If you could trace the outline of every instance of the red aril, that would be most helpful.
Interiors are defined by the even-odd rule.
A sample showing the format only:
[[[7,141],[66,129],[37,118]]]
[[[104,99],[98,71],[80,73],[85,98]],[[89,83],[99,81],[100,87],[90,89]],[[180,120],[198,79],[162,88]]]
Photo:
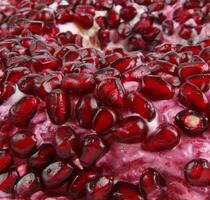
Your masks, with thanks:
[[[115,61],[112,63],[111,62],[111,67],[116,69],[120,71],[122,73],[128,70],[129,69],[134,67],[135,66],[135,62],[134,59],[133,59],[130,57],[122,57],[124,58],[120,58]]]
[[[120,11],[120,15],[123,20],[128,21],[132,20],[137,14],[137,11],[135,7],[131,6],[124,6],[126,7],[122,7]]]
[[[36,114],[38,105],[38,100],[33,96],[25,96],[13,105],[10,109],[9,113],[9,117],[12,123],[16,126],[20,128],[22,128],[27,127],[30,123],[35,114]]]
[[[37,139],[36,139],[34,135],[28,131],[26,131],[22,130],[14,134],[10,139],[10,147],[12,151],[13,151],[15,155],[19,157],[24,158],[30,155],[36,148]]]
[[[15,93],[15,89],[14,84],[13,84],[10,82],[5,82],[1,84],[0,93],[0,104],[1,104],[8,99],[11,95]]]
[[[119,24],[120,18],[119,14],[115,11],[111,9],[107,11],[107,23],[110,28],[114,28],[118,26]]]
[[[119,142],[126,143],[139,143],[143,141],[146,137],[147,136],[148,128],[146,124],[143,119],[138,116],[134,116],[129,116],[125,118],[118,122],[118,124],[112,128],[110,132],[112,137],[117,141]]]
[[[1,150],[0,153],[0,164],[1,162],[0,169],[0,173],[5,172],[3,171],[8,170],[8,168],[12,165],[13,161],[13,157],[12,156],[8,150]]]
[[[177,129],[173,126],[169,124],[163,124],[152,134],[148,137],[146,139],[144,142],[143,147],[145,150],[152,151],[157,151],[168,150],[173,148],[179,143],[180,139],[180,135]]]

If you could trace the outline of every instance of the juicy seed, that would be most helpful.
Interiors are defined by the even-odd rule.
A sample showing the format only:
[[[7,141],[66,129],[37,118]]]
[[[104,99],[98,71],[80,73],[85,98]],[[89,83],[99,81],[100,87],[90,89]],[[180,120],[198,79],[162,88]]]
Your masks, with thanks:
[[[16,192],[18,196],[25,197],[27,197],[31,195],[37,191],[41,189],[41,187],[39,179],[34,173],[30,173],[25,175],[18,181],[18,182],[15,186],[15,192]]]
[[[47,95],[46,100],[46,106],[49,117],[52,122],[53,123],[59,125],[60,125],[66,122],[68,118],[70,109],[70,105],[68,105],[68,101],[67,94],[61,90],[59,89],[57,89],[52,91]]]
[[[194,159],[187,163],[184,168],[184,173],[185,177],[189,184],[193,185],[194,186],[209,186],[210,184],[210,173],[209,164],[207,160],[203,159]]]
[[[10,140],[10,145],[11,149],[14,153],[15,155],[19,157],[24,158],[28,156],[35,150],[37,141],[34,135],[27,131],[19,131],[12,136]]]
[[[140,178],[140,184],[139,182],[140,191],[141,191],[145,194],[147,194],[155,190],[156,189],[160,189],[166,185],[165,181],[161,174],[159,172],[152,168],[149,168],[144,170]]]
[[[162,77],[151,75],[147,75],[149,76],[144,76],[142,80],[143,80],[142,87],[141,93],[142,92],[149,98],[154,101],[165,100],[173,98],[174,94],[174,92],[172,86],[161,78]]]
[[[175,121],[180,128],[189,135],[192,136],[198,136],[204,132],[208,127],[208,119],[205,115],[193,110],[183,110],[176,115],[175,120]]]
[[[140,117],[136,116],[129,116],[129,117],[122,119],[116,126],[111,129],[111,134],[116,141],[124,143],[137,143],[141,142],[146,138],[148,130],[148,128],[145,122]]]
[[[57,161],[47,166],[42,172],[42,179],[44,183],[47,187],[56,187],[60,185],[64,182],[71,176],[73,169],[71,165],[70,164],[66,164],[61,161]]]
[[[28,126],[30,123],[32,119],[35,115],[37,111],[38,103],[37,99],[35,97],[31,96],[26,96],[24,97],[16,103],[10,108],[9,115],[10,119],[14,125],[20,128],[24,128]]]
[[[163,125],[157,129],[157,131],[150,135],[145,141],[143,145],[143,147],[145,150],[152,151],[159,151],[171,149],[175,147],[179,142],[180,138],[180,134],[179,133],[175,127],[169,124],[165,124]]]
[[[102,176],[94,179],[87,183],[86,188],[86,199],[89,200],[104,200],[109,199],[113,185],[113,181],[112,178],[104,177],[106,176]]]
[[[84,138],[82,153],[80,157],[80,161],[83,167],[87,168],[94,164],[95,162],[107,152],[107,147],[103,141],[98,136],[94,135],[89,135]]]
[[[13,94],[14,94],[15,90],[14,84],[13,84],[9,82],[3,82],[5,83],[1,84],[0,89],[0,105],[5,101]]]
[[[1,162],[0,169],[0,173],[4,172],[6,170],[10,167],[13,162],[13,160],[12,156],[9,152],[8,150],[1,150],[0,153],[0,164]]]

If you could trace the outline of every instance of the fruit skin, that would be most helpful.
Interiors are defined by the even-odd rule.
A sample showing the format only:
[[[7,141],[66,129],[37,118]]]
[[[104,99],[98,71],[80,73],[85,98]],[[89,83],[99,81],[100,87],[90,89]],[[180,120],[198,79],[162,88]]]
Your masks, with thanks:
[[[66,93],[59,89],[55,89],[48,94],[46,98],[46,106],[49,117],[52,123],[57,124],[55,125],[60,125],[66,122],[68,118],[70,110],[70,105],[68,105],[68,98]]]
[[[202,112],[206,112],[208,108],[209,104],[208,100],[206,96],[198,87],[191,83],[184,83],[181,87],[179,91],[178,97],[181,104],[182,104],[190,109]]]
[[[169,124],[163,124],[152,134],[148,137],[146,139],[143,144],[143,148],[146,150],[151,151],[159,151],[171,149],[173,148],[179,143],[180,139],[180,135],[178,131],[173,125]]]
[[[144,120],[138,116],[128,116],[128,117],[123,119],[115,126],[111,129],[110,133],[115,140],[119,142],[131,144],[133,143],[137,143],[141,142],[146,138],[148,130],[148,128]]]
[[[20,128],[24,128],[28,126],[30,123],[30,122],[35,115],[37,111],[38,104],[38,100],[33,96],[25,96],[11,107],[9,113],[9,117],[13,124],[18,127]]]
[[[194,186],[209,186],[210,184],[210,173],[209,164],[207,160],[205,159],[200,158],[198,159],[194,159],[190,161],[185,165],[184,170],[184,174],[185,178],[188,182],[190,184]]]
[[[142,78],[142,87],[141,92],[147,96],[150,99],[154,101],[164,100],[171,99],[172,99],[174,95],[174,91],[171,85],[165,81],[160,77],[155,75],[147,75]]]
[[[186,133],[190,136],[198,136],[204,132],[208,127],[208,118],[203,114],[193,110],[184,110],[177,113],[177,115],[175,117],[175,121],[178,126]],[[193,121],[192,122],[187,120],[187,117],[192,117],[188,120],[199,120],[199,122],[195,121],[193,124]],[[194,124],[195,122],[197,124]]]
[[[112,194],[112,199],[115,200],[144,200],[144,199],[140,193],[139,194],[138,187],[130,183],[126,182],[118,181],[120,182],[117,182],[114,186]]]

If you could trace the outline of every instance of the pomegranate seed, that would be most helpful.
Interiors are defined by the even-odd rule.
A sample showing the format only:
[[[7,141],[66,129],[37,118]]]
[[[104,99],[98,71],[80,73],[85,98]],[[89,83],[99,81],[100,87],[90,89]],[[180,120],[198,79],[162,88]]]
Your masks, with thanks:
[[[43,34],[44,28],[44,23],[41,21],[37,21],[37,20],[35,21],[31,20],[27,22],[27,26],[26,28],[31,32],[34,34]]]
[[[13,84],[9,82],[3,82],[5,83],[1,84],[0,93],[0,104],[1,104],[5,101],[13,94],[14,94],[15,90],[14,84]]]
[[[137,11],[135,7],[131,6],[124,6],[126,7],[122,7],[120,11],[120,15],[123,20],[128,21],[132,20],[137,14]]]
[[[40,190],[41,188],[40,182],[38,177],[33,173],[29,173],[25,175],[18,181],[18,182],[15,186],[15,192],[16,192],[18,196],[25,197],[27,197]]]
[[[204,49],[200,52],[200,57],[203,58],[207,63],[209,59],[210,61],[210,47],[208,47]]]
[[[143,77],[142,89],[141,92],[142,92],[153,101],[164,100],[173,98],[174,94],[174,91],[171,85],[160,77],[158,76],[152,75],[148,75]],[[156,87],[153,86],[155,85]]]
[[[15,155],[20,156],[18,157],[23,157],[23,158],[28,156],[36,149],[36,145],[37,141],[34,135],[27,131],[19,131],[12,136],[10,140],[10,146]]]
[[[170,51],[172,51],[172,52],[177,50],[177,45],[168,43],[165,43],[158,45],[154,47],[154,51],[157,52],[166,53]]]
[[[55,144],[56,152],[59,157],[63,159],[67,159],[74,155],[79,147],[80,144],[79,143],[78,139],[75,135],[73,130],[68,126],[60,126],[56,132],[55,137]]]
[[[93,6],[89,5],[77,5],[75,8],[75,13],[87,13],[92,15],[93,17],[95,14],[95,10]]]
[[[153,17],[150,15],[143,14],[140,20],[134,25],[133,30],[135,33],[139,33],[140,34],[145,33],[148,29],[152,27],[153,21]]]
[[[42,172],[42,179],[44,183],[47,187],[56,187],[60,185],[64,182],[71,176],[73,169],[71,165],[70,164],[66,164],[61,161],[57,161],[47,166]]]
[[[17,172],[15,171],[10,171],[3,174],[0,174],[0,190],[7,193],[11,193],[13,192],[13,188],[14,186],[17,182],[19,178],[19,176]]]
[[[120,40],[126,39],[130,34],[131,32],[131,26],[127,23],[123,22],[121,23],[120,23],[117,29],[117,30],[119,37]]]
[[[190,14],[189,10],[186,10],[181,7],[179,8],[178,8],[174,11],[173,15],[173,19],[180,24],[182,24],[188,20],[191,16],[191,12]]]
[[[67,121],[70,110],[70,106],[68,104],[68,99],[67,94],[65,94],[62,90],[58,89],[54,89],[56,90],[53,90],[47,95],[46,100],[46,106],[49,117],[52,122],[53,123],[59,125],[60,125],[66,122]]]
[[[201,50],[201,46],[199,45],[194,45],[192,46],[182,46],[184,47],[180,48],[179,53],[193,52],[191,53],[194,55],[198,55],[199,54]]]
[[[113,0],[97,0],[95,4],[95,8],[98,10],[105,10],[110,9],[113,5]]]
[[[120,71],[122,73],[129,69],[134,67],[135,65],[135,61],[130,57],[122,57],[124,58],[120,58],[115,61],[111,64],[111,67],[116,69]]]
[[[201,2],[194,0],[189,0],[191,1],[187,0],[186,0],[183,5],[184,8],[191,9],[198,8],[203,6],[203,2]]]
[[[173,51],[166,53],[161,59],[165,60],[173,64],[178,65],[179,65],[180,61],[180,59],[179,54]]]
[[[85,195],[86,189],[86,184],[95,178],[96,178],[97,175],[96,175],[95,171],[88,169],[90,170],[85,170],[81,171],[72,178],[72,180],[69,185],[68,188],[69,193],[76,198],[83,197],[81,196]]]
[[[94,179],[87,183],[86,188],[86,199],[89,200],[104,200],[109,199],[113,185],[113,181],[112,178],[107,177],[103,176],[101,176]]]
[[[135,81],[139,82],[141,81],[143,76],[148,75],[149,75],[151,71],[150,70],[148,67],[149,66],[144,65],[140,65],[138,66],[137,66],[128,70],[122,74],[123,80],[126,81]]]
[[[174,34],[174,24],[172,20],[165,20],[162,24],[162,26],[164,33],[168,34],[166,35],[170,35]]]
[[[61,73],[57,72],[56,74],[56,72],[45,76],[39,76],[39,77],[35,79],[33,89],[35,94],[42,99],[45,100],[47,94],[51,92],[52,90],[57,88],[60,87],[63,76]]]
[[[179,32],[179,36],[184,39],[188,39],[192,37],[192,28],[187,26],[183,26],[180,30]]]
[[[28,162],[30,166],[31,167],[35,169],[39,170],[43,168],[50,163],[53,159],[55,155],[55,151],[53,146],[50,144],[42,144],[34,154],[32,155],[31,156],[28,160]]]
[[[184,173],[185,177],[189,184],[193,185],[194,186],[209,186],[210,184],[210,173],[208,161],[204,159],[194,159],[187,163],[184,168]]]
[[[98,32],[98,38],[100,45],[100,46],[102,49],[106,47],[110,41],[110,31],[106,29],[100,29]]]
[[[156,132],[149,136],[145,141],[143,145],[143,146],[145,150],[154,151],[159,151],[171,149],[175,147],[179,142],[180,138],[179,132],[177,131],[175,127],[169,124],[164,124],[156,130]]]
[[[83,147],[81,156],[80,157],[80,163],[81,163],[83,167],[87,168],[94,164],[95,162],[107,152],[107,148],[105,144],[98,136],[94,135],[89,135],[84,138],[84,140]]]
[[[156,189],[160,189],[166,185],[165,181],[161,174],[159,172],[152,168],[148,168],[144,170],[140,178],[140,184],[139,182],[140,191],[141,191],[145,194],[147,194],[155,190]]]
[[[16,126],[20,128],[22,128],[27,127],[30,123],[30,122],[36,113],[37,111],[38,102],[36,98],[32,96],[25,96],[11,107],[9,113],[9,117],[12,123]]]
[[[140,5],[145,5],[146,6],[152,3],[153,3],[154,0],[135,0],[133,1]]]
[[[98,108],[98,103],[96,99],[91,95],[87,95],[82,97],[81,97],[76,105],[75,111],[76,113],[77,119],[79,123],[82,127],[86,128],[90,127],[93,119]]]
[[[27,69],[29,68],[23,67],[14,67],[16,68],[11,68],[6,71],[6,81],[10,82],[14,84],[17,83],[20,78],[30,73],[31,72]]]
[[[5,150],[1,150],[0,153],[0,164],[1,162],[0,169],[0,173],[1,173],[8,169],[8,167],[10,167],[13,162],[13,159],[10,153],[8,152],[10,151]]]
[[[118,26],[120,21],[120,17],[118,13],[115,11],[111,9],[112,10],[108,10],[107,13],[107,23],[109,27],[114,28]]]
[[[196,86],[191,83],[184,83],[181,87],[178,95],[180,103],[187,107],[191,109],[194,109],[200,111],[206,111],[208,107],[208,100],[204,93]]]
[[[210,87],[210,74],[195,74],[197,75],[193,75],[189,77],[188,76],[186,81],[191,83],[193,84],[203,91],[208,91]]]
[[[157,2],[151,3],[148,7],[148,8],[150,12],[154,12],[162,10],[164,7],[164,2],[158,1]]]
[[[60,44],[63,45],[70,43],[72,34],[70,31],[65,31],[67,32],[62,32],[57,35],[57,39]]]
[[[106,17],[100,16],[98,16],[98,18],[97,16],[95,20],[96,22],[100,28],[105,29],[107,26],[107,21]]]
[[[128,117],[121,120],[116,126],[112,128],[111,133],[111,134],[116,141],[124,143],[137,143],[141,142],[146,138],[148,130],[148,128],[146,124],[140,117],[136,116],[128,116]]]
[[[73,73],[67,75],[63,78],[62,83],[61,85],[62,89],[69,91],[67,92],[78,93],[86,93],[90,92],[94,89],[95,85],[95,81],[93,75],[89,74]]]
[[[191,110],[183,110],[176,115],[175,120],[177,124],[178,124],[180,128],[184,130],[184,132],[185,132],[192,136],[200,135],[202,133],[208,128],[208,119],[204,114],[200,114],[199,112]]]
[[[21,77],[17,83],[19,90],[26,94],[30,95],[33,94],[33,88],[36,81],[36,79],[41,78],[39,77],[42,77],[37,74],[31,74],[24,76],[22,78]]]
[[[111,128],[114,124],[116,120],[116,116],[115,112],[111,109],[104,107],[100,107],[102,108],[99,108],[93,120],[93,128],[97,133],[101,135],[102,134]]]
[[[67,7],[59,7],[58,5],[56,12],[56,18],[57,22],[63,24],[67,22],[72,22],[74,18],[74,14],[70,7],[66,6]]]
[[[115,200],[142,200],[144,199],[139,192],[137,187],[134,185],[130,183],[120,181],[116,183],[113,189],[112,199]]]
[[[119,79],[110,78],[105,80],[100,83],[97,89],[98,95],[98,96],[105,104],[109,106],[113,106],[119,108],[123,107],[125,102],[124,97],[124,89]]]
[[[191,75],[198,74],[200,74],[205,73],[209,71],[208,66],[205,62],[191,62],[189,63],[184,63],[180,65],[179,64],[179,68],[178,73],[180,78],[183,79]]]
[[[127,97],[127,101],[128,105],[132,112],[137,113],[142,117],[150,121],[154,118],[156,114],[155,109],[152,103],[140,94],[141,93],[135,92],[130,92]]]
[[[75,22],[82,26],[84,29],[88,29],[92,27],[93,25],[93,16],[91,14],[87,13],[76,13],[75,16]]]

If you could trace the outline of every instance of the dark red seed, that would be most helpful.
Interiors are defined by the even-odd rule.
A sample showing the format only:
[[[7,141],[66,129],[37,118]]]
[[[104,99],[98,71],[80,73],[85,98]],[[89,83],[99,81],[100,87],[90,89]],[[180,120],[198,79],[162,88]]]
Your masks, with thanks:
[[[28,197],[34,193],[40,190],[41,188],[40,181],[38,177],[33,173],[29,173],[25,175],[18,181],[18,182],[15,186],[15,191],[18,196],[24,197]]]
[[[116,126],[111,129],[111,134],[114,139],[119,142],[126,143],[139,143],[143,141],[146,137],[147,136],[148,128],[145,122],[140,117],[136,116],[129,116],[129,117],[122,119]]]
[[[89,200],[105,200],[109,199],[113,185],[113,181],[112,178],[107,177],[103,176],[101,176],[94,179],[87,183],[86,188],[86,199]]]
[[[79,143],[78,139],[75,134],[73,130],[68,126],[62,126],[58,128],[55,134],[55,146],[56,152],[59,157],[63,159],[67,159],[73,156],[77,153],[77,149],[79,149]]]
[[[189,45],[191,46],[185,46],[181,47],[179,51],[177,52],[181,53],[192,52],[193,55],[198,55],[199,54],[201,50],[201,46],[199,45],[191,45],[193,46]]]
[[[75,110],[77,119],[79,123],[82,127],[87,128],[91,126],[93,118],[94,118],[95,114],[97,111],[98,107],[98,103],[96,99],[91,95],[88,95],[81,97],[76,105],[76,106]]]
[[[17,182],[19,178],[19,176],[17,172],[15,171],[10,171],[3,174],[0,174],[0,190],[7,193],[11,193],[13,192],[13,188],[14,186]]]
[[[107,147],[103,141],[98,136],[94,135],[89,135],[84,138],[82,153],[80,157],[80,163],[81,163],[83,167],[87,168],[94,164],[95,162],[107,152]]]
[[[206,73],[209,71],[209,68],[207,63],[203,62],[200,62],[198,61],[196,62],[182,63],[182,64],[177,67],[179,67],[178,74],[181,79],[183,79],[191,75]]]
[[[130,35],[131,31],[131,26],[127,23],[124,22],[120,23],[117,29],[117,32],[119,36],[120,41],[121,40],[125,39]]]
[[[180,135],[177,129],[173,126],[169,124],[163,124],[152,134],[146,139],[143,145],[143,147],[145,150],[152,151],[159,151],[171,149],[175,147],[179,142],[180,138]]]
[[[124,6],[126,7],[122,7],[120,11],[120,15],[122,19],[126,20],[124,21],[129,21],[133,19],[137,14],[137,11],[135,7],[131,6]]]
[[[42,144],[34,154],[32,155],[31,156],[28,160],[28,162],[30,166],[31,167],[35,169],[39,170],[43,168],[47,165],[54,159],[55,155],[55,150],[53,146],[51,145],[53,144]]]
[[[108,130],[113,126],[116,121],[116,115],[114,111],[113,110],[106,107],[103,107],[99,108],[93,120],[93,128],[97,133],[101,135],[102,134]]]
[[[88,13],[92,15],[93,17],[95,14],[95,10],[93,6],[89,5],[77,5],[75,8],[75,13]]]
[[[184,83],[181,87],[178,95],[180,103],[189,108],[195,110],[199,111],[203,111],[203,112],[207,111],[209,103],[207,98],[205,94],[196,86],[191,83]]]
[[[196,159],[192,160],[185,165],[184,169],[184,173],[185,177],[189,184],[190,184],[194,186],[209,186],[210,184],[210,172],[208,160],[204,159],[199,158],[201,159]]]
[[[96,172],[90,169],[89,170],[85,170],[81,171],[72,178],[68,187],[68,192],[73,196],[76,198],[78,198],[84,196],[86,191],[86,184],[95,178],[97,177]]]
[[[165,34],[166,33],[168,35],[172,35],[174,32],[174,24],[172,20],[165,20],[162,24],[162,28]]]
[[[190,110],[183,110],[176,115],[175,120],[175,121],[180,128],[185,132],[191,136],[197,136],[203,133],[208,127],[208,119],[205,115],[200,113],[196,111]]]
[[[110,31],[107,29],[103,29],[101,28],[98,32],[98,38],[100,45],[100,46],[102,49],[106,47],[110,41]]]
[[[207,62],[209,59],[210,61],[210,47],[208,47],[204,49],[200,52],[200,57],[202,58]]]
[[[67,92],[78,93],[86,93],[90,92],[94,89],[95,85],[95,81],[93,76],[92,74],[76,73],[70,73],[72,74],[67,74],[63,79],[61,85],[62,89],[69,91]]]
[[[97,92],[98,96],[106,105],[115,107],[119,108],[123,107],[125,102],[124,97],[124,89],[119,79],[110,78],[105,80],[100,83],[97,89]]]
[[[167,53],[160,59],[165,60],[176,65],[178,65],[180,62],[180,58],[179,54],[174,51],[171,51]]]
[[[0,153],[0,164],[1,162],[0,169],[0,173],[4,172],[6,170],[10,167],[13,162],[13,160],[12,156],[9,152],[8,150],[1,150]]]
[[[145,169],[140,177],[139,187],[142,192],[142,193],[147,194],[157,189],[160,189],[166,185],[165,181],[163,177],[159,172],[152,168],[149,168]]]
[[[42,172],[42,179],[44,183],[47,187],[56,187],[60,185],[64,182],[71,176],[73,169],[71,165],[70,164],[66,164],[61,161],[57,161],[47,166]]]
[[[126,182],[124,182],[120,181],[116,183],[113,189],[112,196],[112,200],[144,200],[144,199],[141,195],[138,190],[138,187],[130,183]]]
[[[15,155],[19,156],[24,158],[28,156],[36,149],[36,145],[37,141],[34,135],[27,131],[19,131],[12,136],[10,140],[10,146]]]
[[[135,65],[135,60],[130,57],[122,57],[124,58],[120,58],[115,61],[111,64],[111,67],[116,69],[120,71],[122,73],[129,69],[134,67]]]
[[[87,13],[76,13],[75,16],[75,22],[82,26],[84,29],[88,29],[92,27],[93,25],[93,16],[91,14]]]
[[[173,98],[174,94],[174,91],[171,85],[160,77],[158,76],[152,75],[148,75],[143,77],[142,89],[141,92],[142,92],[153,101],[164,100]]]
[[[68,105],[68,98],[66,93],[59,89],[54,89],[56,90],[53,90],[47,95],[46,100],[46,106],[49,117],[52,122],[53,123],[59,125],[60,125],[66,122],[67,121],[70,109],[70,105]]]
[[[0,89],[0,104],[1,104],[5,101],[13,94],[14,94],[15,90],[14,84],[10,82],[5,82],[1,84]]]
[[[127,101],[128,105],[132,112],[137,113],[142,117],[149,121],[150,121],[154,118],[156,114],[155,109],[152,103],[153,102],[151,102],[139,93],[137,92],[131,92],[133,93],[129,93],[127,97]]]
[[[210,74],[195,74],[197,75],[193,75],[189,77],[187,77],[186,82],[192,83],[193,84],[199,88],[200,90],[204,91],[204,92],[209,90],[210,86]]]
[[[24,97],[16,103],[10,108],[9,115],[10,119],[14,125],[20,128],[22,128],[27,127],[30,123],[30,122],[36,113],[37,111],[38,102],[36,98],[32,96],[26,96]]]
[[[115,11],[111,9],[107,11],[107,22],[108,26],[111,26],[109,27],[114,28],[118,26],[119,24],[120,18],[119,14]]]

